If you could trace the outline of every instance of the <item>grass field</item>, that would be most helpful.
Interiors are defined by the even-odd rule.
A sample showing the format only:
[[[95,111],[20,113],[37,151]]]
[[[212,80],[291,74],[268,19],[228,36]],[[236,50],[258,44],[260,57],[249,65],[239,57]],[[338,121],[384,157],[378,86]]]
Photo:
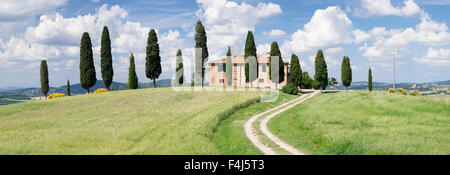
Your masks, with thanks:
[[[117,91],[100,94],[82,95],[3,106],[0,106],[0,154],[219,154],[220,152],[211,140],[211,136],[221,117],[225,117],[240,107],[259,97],[258,92],[176,92],[169,88]]]
[[[310,154],[439,154],[450,155],[450,103],[440,100],[432,100],[425,97],[404,96],[399,94],[389,94],[380,91],[376,92],[355,91],[346,93],[345,92],[320,94],[299,105],[288,110],[272,119],[268,126],[273,133],[291,145]]]
[[[257,114],[261,113],[297,97],[297,96],[280,93],[278,99],[274,102],[267,102],[254,104],[246,108],[241,109],[227,119],[222,122],[218,127],[212,138],[213,144],[214,142],[220,154],[229,155],[257,155],[262,154],[253,144],[247,137],[244,130],[244,124],[248,119]]]

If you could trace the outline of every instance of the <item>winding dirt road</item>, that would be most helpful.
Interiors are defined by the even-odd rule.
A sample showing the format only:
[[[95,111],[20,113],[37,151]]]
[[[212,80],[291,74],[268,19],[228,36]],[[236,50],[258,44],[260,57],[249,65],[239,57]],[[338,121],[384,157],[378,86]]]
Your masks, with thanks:
[[[251,118],[244,124],[245,132],[250,141],[260,150],[267,155],[275,155],[279,154],[275,152],[274,149],[262,143],[260,136],[258,134],[258,129],[253,128],[253,123],[261,117],[266,116],[261,121],[259,128],[259,130],[265,135],[262,137],[266,137],[275,143],[288,152],[295,155],[305,155],[305,152],[300,151],[288,144],[283,141],[271,133],[267,127],[269,120],[278,114],[287,110],[312,97],[320,91],[305,91],[310,92],[301,96],[288,102],[271,109],[262,113],[256,115]]]

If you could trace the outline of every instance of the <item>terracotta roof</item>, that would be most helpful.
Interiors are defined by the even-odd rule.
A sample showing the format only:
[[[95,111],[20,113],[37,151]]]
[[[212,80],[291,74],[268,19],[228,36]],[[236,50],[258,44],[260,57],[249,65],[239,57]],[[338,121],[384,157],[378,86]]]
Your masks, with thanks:
[[[244,62],[244,56],[232,56],[232,63],[243,64]],[[268,57],[264,56],[258,56],[257,58],[257,62],[260,63],[268,63],[269,59]],[[211,60],[208,64],[216,63],[214,64],[226,63],[226,58],[221,59],[212,61]],[[285,61],[284,60],[284,64],[289,64],[289,62]]]

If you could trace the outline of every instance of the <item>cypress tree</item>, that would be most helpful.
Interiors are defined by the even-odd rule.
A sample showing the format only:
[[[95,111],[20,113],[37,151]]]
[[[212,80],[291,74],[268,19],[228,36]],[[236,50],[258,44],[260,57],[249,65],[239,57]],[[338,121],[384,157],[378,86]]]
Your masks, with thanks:
[[[295,87],[300,87],[302,82],[302,73],[301,66],[299,62],[298,56],[294,54],[292,54],[291,59],[291,67],[290,76],[290,80]]]
[[[128,83],[128,88],[131,89],[137,89],[138,87],[138,79],[135,69],[135,64],[134,55],[131,51],[130,60],[129,72]]]
[[[227,86],[231,86],[232,84],[232,56],[230,46],[228,46],[228,50],[226,56],[227,56],[226,61],[226,72]]]
[[[101,61],[101,70],[102,78],[105,86],[109,91],[112,81],[114,72],[113,71],[113,67],[111,51],[111,42],[109,34],[108,26],[104,26],[102,33],[101,40],[101,47],[100,51]]]
[[[302,75],[302,79],[301,88],[304,89],[311,89],[312,87],[312,81],[313,81],[311,77],[309,76],[308,72],[303,72]]]
[[[48,72],[48,68],[46,60],[42,60],[40,66],[40,77],[41,87],[41,91],[45,96],[46,99],[49,90],[49,85]]]
[[[87,90],[88,94],[89,92],[89,88],[90,88],[95,85],[96,81],[97,81],[96,76],[93,57],[91,40],[88,33],[84,32],[82,36],[80,47],[80,66],[79,64],[80,72],[80,82],[82,87]]]
[[[314,76],[315,82],[316,80],[321,91],[322,93],[322,90],[325,90],[328,84],[328,76],[327,67],[323,54],[322,50],[319,50],[317,53],[315,60],[315,74]]]
[[[342,61],[341,68],[341,80],[343,85],[345,86],[345,90],[347,91],[347,90],[350,85],[352,81],[352,70],[350,65],[350,61],[348,56],[344,56]]]
[[[202,59],[197,61],[200,63],[201,61],[201,85],[203,86],[204,80],[205,69],[204,66],[208,59],[209,54],[208,53],[207,42],[207,38],[205,29],[200,20],[198,20],[195,29],[195,48],[201,48],[202,50],[201,57],[198,56],[195,56],[195,59]]]
[[[115,89],[114,84],[111,84],[110,89],[110,91],[114,91]]]
[[[280,83],[284,81],[284,75],[285,77],[284,70],[284,66],[282,57],[278,45],[276,41],[273,41],[271,45],[270,55],[269,60],[269,77],[273,83]],[[271,72],[272,71],[277,71],[279,72],[278,76],[279,74],[278,80],[276,77],[272,77]],[[272,61],[278,61],[278,67],[274,66],[276,65],[274,63],[272,67]],[[278,56],[278,59],[276,60],[272,60],[272,57],[276,57],[274,56]],[[277,80],[279,81],[276,81]]]
[[[67,96],[71,96],[70,85],[70,83],[68,79],[67,81]]]
[[[183,85],[184,81],[184,67],[182,57],[182,53],[181,49],[178,49],[176,55],[176,73],[175,71],[176,76],[175,80],[178,85]]]
[[[254,59],[256,60],[247,61],[245,64],[245,73],[246,81],[253,82],[251,81],[255,81],[249,79],[250,74],[249,72],[250,68],[249,63],[257,63],[257,50],[255,45],[254,38],[252,31],[248,31],[247,35],[246,40],[244,51],[244,58],[245,60],[250,59]],[[256,65],[256,72],[258,72],[258,68]],[[254,58],[250,58],[250,56],[254,56]],[[257,78],[257,74],[256,77],[254,78]]]
[[[368,90],[371,91],[372,91],[372,72],[371,68],[369,68],[368,79]]]
[[[156,33],[154,29],[151,29],[151,30],[148,35],[147,45],[146,50],[146,77],[151,79],[152,81],[153,79],[153,87],[156,88],[156,79],[158,79],[161,73],[161,58],[159,54],[160,51],[157,37]]]

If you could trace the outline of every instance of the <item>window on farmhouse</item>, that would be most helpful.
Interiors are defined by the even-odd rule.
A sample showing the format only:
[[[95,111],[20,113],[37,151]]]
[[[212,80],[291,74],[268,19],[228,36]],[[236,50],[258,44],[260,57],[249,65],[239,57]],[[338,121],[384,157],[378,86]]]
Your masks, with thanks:
[[[223,72],[224,71],[223,68],[222,64],[218,64],[218,72]]]

